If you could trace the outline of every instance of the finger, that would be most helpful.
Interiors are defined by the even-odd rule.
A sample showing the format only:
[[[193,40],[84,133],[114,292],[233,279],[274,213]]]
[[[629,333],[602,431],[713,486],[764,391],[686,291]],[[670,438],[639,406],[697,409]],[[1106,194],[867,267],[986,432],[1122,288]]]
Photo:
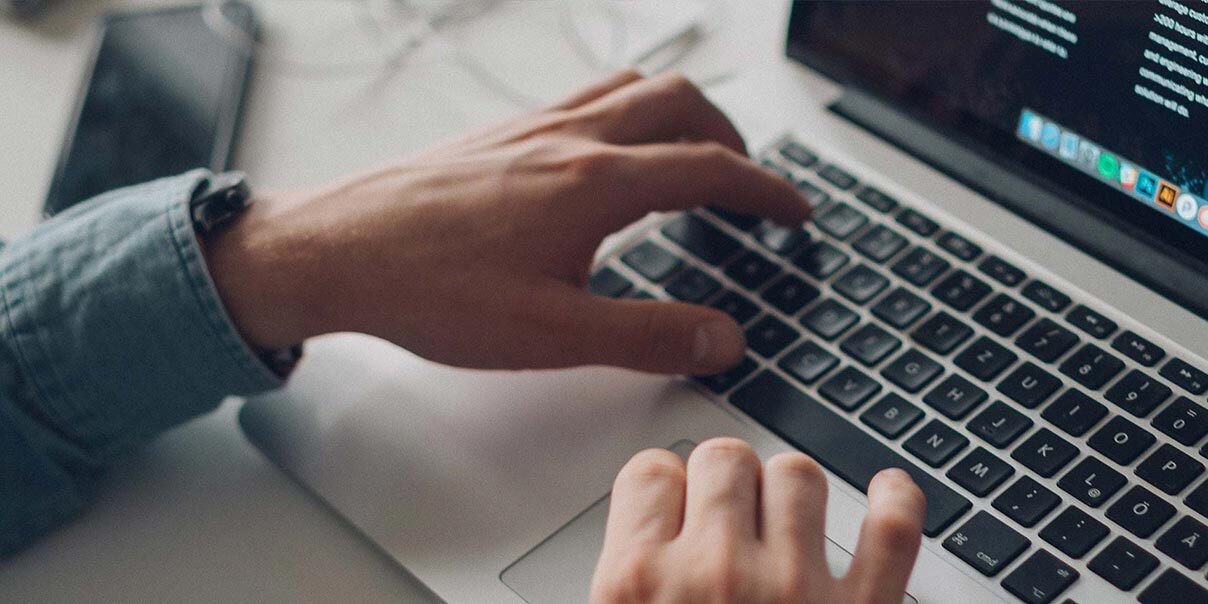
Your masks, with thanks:
[[[769,551],[776,559],[788,561],[804,571],[808,583],[818,585],[817,581],[830,578],[824,552],[826,503],[828,486],[824,473],[818,463],[802,452],[781,453],[769,459],[764,468],[762,479],[762,534]]]
[[[606,529],[606,547],[618,547],[622,552],[642,543],[669,541],[679,534],[683,517],[686,474],[685,464],[676,454],[664,449],[650,449],[638,453],[621,469],[614,483]]]
[[[843,579],[850,589],[859,594],[858,600],[879,603],[901,602],[921,543],[921,531],[926,505],[924,495],[904,471],[890,468],[877,474],[868,486],[869,511],[863,523],[857,548],[848,575]]]
[[[742,155],[746,155],[746,146],[741,135],[723,112],[710,102],[698,88],[682,75],[674,73],[663,73],[623,86],[581,107],[591,133],[604,141],[616,144],[634,144],[688,140],[717,142]]]
[[[662,374],[710,375],[722,372],[741,361],[746,347],[745,337],[736,323],[727,315],[715,309],[689,304],[651,300],[617,300],[593,295],[583,290],[567,288],[556,300],[542,306],[545,323],[542,352],[549,358],[537,360],[563,365],[609,365]]]
[[[689,457],[687,465],[687,485],[682,536],[707,539],[714,546],[725,547],[744,542],[754,543],[758,535],[758,492],[761,469],[759,459],[747,443],[733,438],[715,438],[699,444]]]
[[[611,213],[609,227],[615,229],[627,225],[653,211],[682,210],[704,205],[720,206],[741,213],[761,216],[786,225],[798,225],[810,218],[811,206],[789,181],[742,156],[714,143],[645,145],[618,150],[613,169],[615,181],[627,183],[626,195],[620,197],[613,203],[600,206],[600,212]]]
[[[576,108],[596,100],[620,88],[643,78],[642,74],[635,70],[625,69],[613,73],[603,79],[593,83],[573,93],[569,96],[547,107],[547,110],[567,110]]]

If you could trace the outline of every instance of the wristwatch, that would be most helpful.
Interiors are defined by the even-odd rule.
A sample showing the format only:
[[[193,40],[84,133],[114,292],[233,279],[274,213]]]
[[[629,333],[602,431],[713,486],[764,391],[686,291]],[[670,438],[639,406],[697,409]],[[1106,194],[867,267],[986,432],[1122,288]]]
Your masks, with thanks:
[[[210,176],[199,183],[192,196],[189,207],[190,215],[196,235],[203,240],[243,211],[252,202],[251,192],[244,173],[238,172],[229,172]],[[292,372],[302,354],[302,345],[298,344],[284,349],[263,351],[257,351],[259,358],[280,377],[286,377]]]

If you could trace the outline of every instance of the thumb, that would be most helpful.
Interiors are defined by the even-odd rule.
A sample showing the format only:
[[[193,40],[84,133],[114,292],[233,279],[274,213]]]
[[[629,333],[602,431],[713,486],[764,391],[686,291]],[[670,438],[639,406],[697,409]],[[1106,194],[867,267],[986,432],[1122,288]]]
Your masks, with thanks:
[[[613,299],[593,295],[580,290],[569,294],[566,303],[559,306],[568,313],[562,326],[556,330],[561,350],[568,352],[582,364],[600,364],[624,367],[655,373],[698,375],[709,375],[722,372],[741,361],[746,346],[744,334],[731,317],[715,309],[685,303],[650,300]]]

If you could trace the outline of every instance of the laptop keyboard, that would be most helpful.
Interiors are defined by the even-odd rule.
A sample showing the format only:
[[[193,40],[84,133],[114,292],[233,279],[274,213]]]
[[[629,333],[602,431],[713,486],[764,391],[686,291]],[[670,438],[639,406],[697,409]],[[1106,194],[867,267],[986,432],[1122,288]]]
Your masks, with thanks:
[[[863,492],[875,473],[890,466],[907,470],[928,497],[924,532],[959,560],[1026,603],[1050,602],[1089,572],[1143,602],[1208,600],[1204,570],[1208,557],[1208,484],[1203,478],[1208,450],[1207,374],[1204,367],[1165,351],[1151,340],[1023,270],[921,212],[860,181],[859,176],[787,138],[763,155],[762,163],[794,181],[816,209],[810,225],[788,229],[725,210],[703,209],[681,214],[595,271],[588,288],[606,296],[674,299],[711,305],[732,316],[746,331],[749,349],[743,362],[723,374],[695,379],[702,387],[729,402]]]

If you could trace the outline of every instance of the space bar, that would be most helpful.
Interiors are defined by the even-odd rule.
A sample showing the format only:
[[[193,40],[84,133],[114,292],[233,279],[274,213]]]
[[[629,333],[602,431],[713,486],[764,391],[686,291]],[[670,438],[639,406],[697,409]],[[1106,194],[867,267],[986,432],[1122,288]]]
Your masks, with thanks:
[[[782,438],[813,457],[829,470],[865,493],[872,477],[883,468],[895,467],[907,471],[926,496],[927,504],[923,533],[933,538],[971,507],[970,502],[844,418],[773,373],[764,371],[731,395],[730,402]]]

